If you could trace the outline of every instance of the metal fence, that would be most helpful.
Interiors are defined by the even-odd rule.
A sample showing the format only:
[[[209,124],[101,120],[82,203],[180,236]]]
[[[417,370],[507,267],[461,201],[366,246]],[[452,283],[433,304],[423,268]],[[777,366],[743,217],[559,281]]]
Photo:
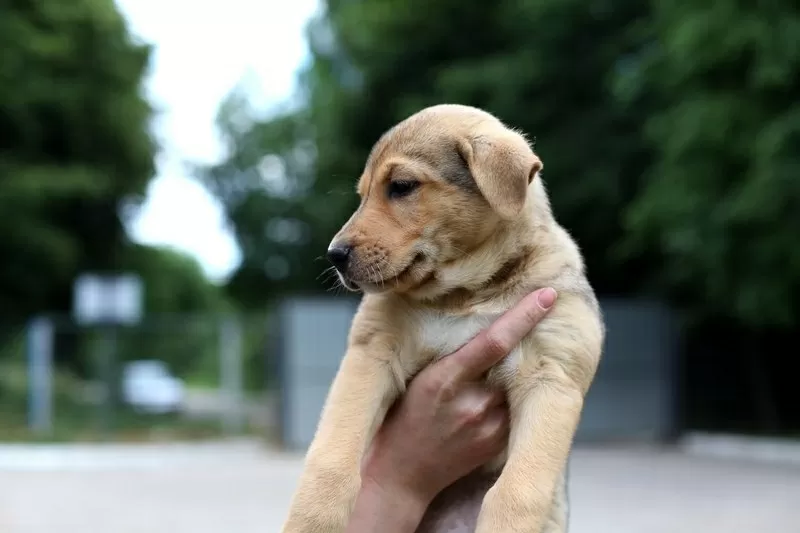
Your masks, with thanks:
[[[135,325],[108,327],[85,327],[64,316],[40,316],[33,320],[21,334],[6,335],[0,347],[0,440],[23,438],[86,440],[108,439],[141,440],[207,437],[265,431],[270,422],[268,395],[271,328],[268,315],[229,316],[149,315]]]

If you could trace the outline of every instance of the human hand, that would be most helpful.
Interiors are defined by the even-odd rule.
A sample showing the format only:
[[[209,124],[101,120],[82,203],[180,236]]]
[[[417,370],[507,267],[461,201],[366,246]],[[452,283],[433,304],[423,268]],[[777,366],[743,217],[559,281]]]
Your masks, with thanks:
[[[554,303],[557,294],[551,289],[541,289],[529,295],[456,352],[429,366],[412,380],[406,393],[390,413],[375,438],[366,457],[362,472],[362,494],[359,499],[372,501],[372,507],[380,506],[375,493],[391,499],[396,513],[405,505],[406,513],[416,513],[419,520],[430,502],[441,490],[499,454],[507,444],[508,420],[503,393],[490,390],[481,381],[484,374],[513,350],[547,313]],[[358,501],[352,520],[358,522],[361,511],[373,516],[382,514],[358,508],[364,505]],[[373,493],[361,498],[366,490]],[[400,521],[406,523],[409,517],[405,516]],[[384,523],[389,523],[384,511]]]

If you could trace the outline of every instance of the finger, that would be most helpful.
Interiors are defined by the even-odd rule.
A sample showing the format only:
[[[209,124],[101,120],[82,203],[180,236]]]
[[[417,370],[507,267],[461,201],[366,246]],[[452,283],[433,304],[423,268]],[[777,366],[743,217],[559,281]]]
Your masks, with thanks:
[[[484,382],[475,381],[466,383],[459,383],[458,389],[453,396],[458,401],[463,404],[473,403],[482,405],[486,410],[506,403],[506,395],[504,391],[494,387],[488,387]]]
[[[502,404],[502,395],[498,400],[498,395],[484,387],[477,384],[462,385],[462,387],[453,399],[453,407],[462,424],[475,426],[483,424],[489,411]]]
[[[497,406],[493,408],[487,415],[485,420],[478,431],[478,439],[483,442],[498,443],[504,443],[509,432],[510,424],[508,410],[504,407]]]
[[[488,396],[486,405],[488,409],[494,408],[505,405],[506,401],[506,396],[504,392],[500,390],[496,389],[489,389],[488,391],[489,395]]]
[[[555,302],[557,295],[553,288],[544,288],[531,293],[460,349],[443,359],[442,363],[452,366],[446,370],[460,380],[470,380],[478,378],[512,351],[519,343],[551,309]]]

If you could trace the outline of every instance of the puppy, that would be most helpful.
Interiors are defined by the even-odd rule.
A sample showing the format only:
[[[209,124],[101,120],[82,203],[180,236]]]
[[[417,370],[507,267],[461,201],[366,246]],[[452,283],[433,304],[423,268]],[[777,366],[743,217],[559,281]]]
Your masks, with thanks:
[[[357,186],[362,203],[332,241],[327,253],[345,288],[365,293],[352,324],[347,350],[328,395],[283,531],[287,533],[341,533],[345,528],[360,487],[360,467],[367,448],[393,402],[404,392],[407,382],[427,364],[459,348],[530,292],[545,286],[556,288],[559,300],[546,318],[485,377],[488,383],[507,391],[511,428],[507,451],[482,470],[488,481],[463,480],[431,508],[419,529],[445,531],[457,522],[461,530],[481,533],[560,532],[566,529],[565,468],[584,400],[601,356],[605,329],[596,297],[586,277],[582,256],[569,234],[555,221],[540,175],[542,164],[524,137],[487,112],[462,105],[436,105],[416,113],[386,132],[373,147]]]

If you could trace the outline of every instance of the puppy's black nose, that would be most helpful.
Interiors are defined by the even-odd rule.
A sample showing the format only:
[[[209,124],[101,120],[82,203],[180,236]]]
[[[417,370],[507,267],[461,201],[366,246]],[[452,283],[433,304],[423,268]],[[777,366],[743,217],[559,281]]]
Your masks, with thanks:
[[[352,247],[347,244],[341,243],[336,243],[329,248],[326,255],[328,259],[334,266],[340,272],[345,270],[351,253]]]

